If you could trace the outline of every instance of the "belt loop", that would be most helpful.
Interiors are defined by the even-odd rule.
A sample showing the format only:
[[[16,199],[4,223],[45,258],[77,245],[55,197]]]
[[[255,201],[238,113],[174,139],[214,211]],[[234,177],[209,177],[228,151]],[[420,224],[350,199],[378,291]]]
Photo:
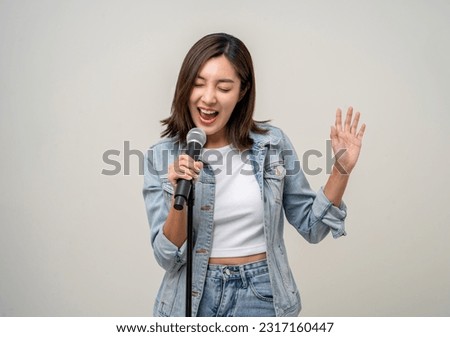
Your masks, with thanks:
[[[248,284],[246,274],[244,269],[244,265],[240,265],[239,268],[241,278],[243,286],[244,289],[248,287]]]

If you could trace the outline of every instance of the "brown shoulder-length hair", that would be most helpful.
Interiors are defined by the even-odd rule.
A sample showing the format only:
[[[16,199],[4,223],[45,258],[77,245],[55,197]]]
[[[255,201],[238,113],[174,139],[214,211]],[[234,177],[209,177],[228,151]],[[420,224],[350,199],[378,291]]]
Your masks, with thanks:
[[[201,68],[209,59],[223,55],[227,58],[234,67],[241,81],[241,97],[234,109],[227,124],[227,138],[238,149],[247,149],[254,143],[250,137],[250,132],[260,133],[260,134],[268,132],[259,126],[253,118],[255,103],[255,78],[251,55],[242,41],[235,37],[224,33],[215,33],[203,37],[191,47],[182,64],[179,74],[172,104],[171,115],[160,122],[167,127],[160,136],[178,137],[183,143],[190,129],[195,127],[189,109],[189,99],[197,76]]]

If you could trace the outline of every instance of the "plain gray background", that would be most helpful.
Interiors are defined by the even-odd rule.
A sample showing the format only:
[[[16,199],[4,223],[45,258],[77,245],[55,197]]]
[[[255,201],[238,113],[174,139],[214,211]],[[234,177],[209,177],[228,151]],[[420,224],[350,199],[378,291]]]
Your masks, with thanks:
[[[348,206],[347,237],[336,240],[329,237],[318,245],[309,245],[287,225],[286,236],[290,261],[303,298],[303,316],[450,316],[449,150],[450,2],[444,1],[109,1],[0,0],[0,174],[0,316],[149,316],[163,272],[153,258],[141,191],[142,183],[137,155],[125,156],[124,145],[141,152],[158,140],[161,129],[159,121],[168,115],[180,64],[190,46],[205,34],[224,31],[241,38],[253,54],[257,81],[256,119],[269,119],[288,134],[301,157],[310,149],[321,151],[325,156],[307,162],[310,168],[326,168],[326,144],[336,108],[352,106],[361,111],[368,126],[360,159],[344,198]],[[121,163],[121,172],[115,176],[101,173],[114,168],[103,161],[103,153],[109,150],[121,151],[114,159]],[[307,178],[316,190],[326,182],[326,171]],[[129,174],[125,174],[125,162],[129,162]]]

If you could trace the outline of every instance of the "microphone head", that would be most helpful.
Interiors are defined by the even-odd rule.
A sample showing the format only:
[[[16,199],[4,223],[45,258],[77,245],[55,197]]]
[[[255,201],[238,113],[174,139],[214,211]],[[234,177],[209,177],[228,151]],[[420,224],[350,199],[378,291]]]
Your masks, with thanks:
[[[207,139],[206,134],[203,129],[197,128],[193,128],[188,132],[187,137],[187,143],[195,142],[198,143],[203,147],[206,142]]]

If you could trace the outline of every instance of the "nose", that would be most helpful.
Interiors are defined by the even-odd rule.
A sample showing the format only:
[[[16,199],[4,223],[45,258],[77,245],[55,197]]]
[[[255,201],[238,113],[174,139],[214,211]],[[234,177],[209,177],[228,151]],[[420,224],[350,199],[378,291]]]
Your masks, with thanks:
[[[215,90],[213,87],[207,86],[204,90],[201,98],[204,103],[208,105],[212,105],[216,103],[216,95]]]

